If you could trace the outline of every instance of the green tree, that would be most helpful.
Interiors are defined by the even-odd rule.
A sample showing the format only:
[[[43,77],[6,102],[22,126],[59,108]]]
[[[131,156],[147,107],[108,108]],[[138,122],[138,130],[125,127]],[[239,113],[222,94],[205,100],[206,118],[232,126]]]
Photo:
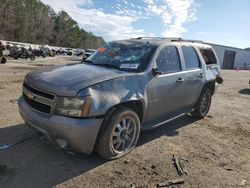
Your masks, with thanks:
[[[39,0],[0,0],[0,39],[15,41],[20,42],[24,42],[40,44],[47,44],[55,46],[69,47],[78,48],[96,48],[104,44],[105,42],[102,37],[97,37],[92,34],[87,32],[79,27],[76,21],[71,18],[67,13],[63,11],[56,14],[54,10],[50,7],[44,4]]]

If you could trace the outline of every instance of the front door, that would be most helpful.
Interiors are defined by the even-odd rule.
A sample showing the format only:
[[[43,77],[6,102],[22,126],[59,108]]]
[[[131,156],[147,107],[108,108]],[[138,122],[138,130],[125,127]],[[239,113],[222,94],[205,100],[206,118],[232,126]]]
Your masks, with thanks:
[[[184,101],[185,87],[185,75],[182,71],[179,54],[177,48],[174,46],[167,46],[162,48],[159,53],[156,59],[157,70],[161,73],[157,75],[150,81],[148,89],[148,106],[147,119],[145,123],[156,124],[173,117],[182,113],[182,106]]]

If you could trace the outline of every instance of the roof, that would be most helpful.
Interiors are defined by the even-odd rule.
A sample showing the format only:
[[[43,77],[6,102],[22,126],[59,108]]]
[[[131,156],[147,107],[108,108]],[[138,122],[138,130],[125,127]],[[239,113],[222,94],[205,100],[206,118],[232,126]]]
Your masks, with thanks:
[[[170,38],[152,37],[140,37],[138,38],[133,38],[124,40],[112,41],[112,43],[116,43],[128,45],[135,44],[141,45],[144,44],[151,44],[157,46],[161,45],[163,43],[178,42],[178,43],[180,42],[184,44],[188,44],[207,48],[211,46],[206,44],[201,41],[197,40],[190,40],[179,38]]]

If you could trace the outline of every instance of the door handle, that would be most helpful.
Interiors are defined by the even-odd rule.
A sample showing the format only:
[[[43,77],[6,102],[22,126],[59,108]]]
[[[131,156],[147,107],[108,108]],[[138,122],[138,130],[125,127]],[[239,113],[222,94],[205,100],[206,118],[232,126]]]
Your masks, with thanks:
[[[184,79],[180,77],[180,78],[177,79],[176,82],[184,82],[186,80]]]
[[[200,73],[197,77],[200,78],[202,78],[206,75],[204,73]]]

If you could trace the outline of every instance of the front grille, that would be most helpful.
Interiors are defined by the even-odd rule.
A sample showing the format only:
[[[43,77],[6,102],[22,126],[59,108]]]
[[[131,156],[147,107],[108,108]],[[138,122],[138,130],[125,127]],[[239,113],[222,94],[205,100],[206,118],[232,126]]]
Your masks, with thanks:
[[[54,105],[55,95],[39,90],[32,87],[24,83],[23,86],[23,97],[25,101],[31,108],[35,110],[49,115],[50,114],[53,106]]]
[[[26,103],[32,108],[38,111],[48,114],[50,114],[51,108],[50,106],[43,104],[33,100],[30,100],[23,92],[23,97]]]
[[[54,99],[55,96],[51,94],[47,93],[44,92],[33,88],[29,86],[25,83],[22,85],[28,90],[33,93],[43,97],[47,98],[51,100],[55,100]]]

